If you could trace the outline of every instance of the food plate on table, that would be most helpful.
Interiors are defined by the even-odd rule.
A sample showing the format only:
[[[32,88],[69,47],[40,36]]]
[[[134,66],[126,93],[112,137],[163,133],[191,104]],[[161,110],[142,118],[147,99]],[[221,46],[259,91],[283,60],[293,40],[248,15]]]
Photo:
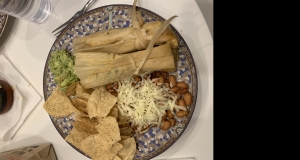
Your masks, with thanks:
[[[0,38],[5,28],[7,22],[8,16],[9,15],[0,12]]]
[[[188,86],[188,91],[192,96],[192,102],[187,108],[188,113],[185,117],[181,118],[176,117],[176,123],[174,127],[164,130],[159,127],[154,125],[143,132],[134,135],[136,146],[136,151],[134,155],[134,159],[150,159],[155,157],[162,153],[172,146],[180,137],[188,125],[192,117],[194,111],[197,98],[197,80],[196,69],[192,54],[189,49],[187,44],[177,30],[171,25],[170,25],[178,41],[178,60],[176,63],[176,71],[167,73],[169,75],[175,75],[177,82],[185,82]],[[126,28],[132,26],[131,14],[132,5],[107,5],[92,10],[86,13],[75,20],[64,29],[57,38],[52,46],[46,61],[44,71],[43,84],[44,96],[46,101],[57,87],[57,83],[55,82],[53,73],[50,70],[50,63],[51,56],[55,51],[64,49],[70,53],[73,51],[73,41],[75,37],[87,36],[106,29],[108,35],[110,31],[109,20],[110,12],[112,16],[112,28]],[[75,120],[74,116],[70,115],[69,116],[57,117],[49,115],[51,120],[59,133],[65,139],[70,133],[74,126],[73,124]],[[141,7],[136,8],[141,14],[142,18],[145,23],[156,21],[162,21],[166,20],[159,15]],[[76,150],[86,156],[90,157],[80,149],[73,144],[69,143]]]

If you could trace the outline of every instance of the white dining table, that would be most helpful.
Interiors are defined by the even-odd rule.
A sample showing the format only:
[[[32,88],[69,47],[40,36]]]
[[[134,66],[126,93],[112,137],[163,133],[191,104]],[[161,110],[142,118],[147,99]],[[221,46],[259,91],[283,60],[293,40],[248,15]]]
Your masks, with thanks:
[[[4,43],[0,46],[0,54],[3,54],[23,76],[35,89],[40,95],[42,99],[32,111],[11,141],[5,142],[0,141],[0,152],[22,147],[49,142],[53,144],[58,160],[88,160],[88,158],[71,147],[61,136],[57,131],[51,121],[47,113],[43,108],[44,99],[43,94],[43,73],[46,60],[52,45],[56,38],[51,32],[57,27],[71,17],[77,11],[81,9],[87,0],[50,0],[53,8],[51,15],[45,23],[41,24],[37,24],[19,19],[15,19],[13,23],[6,27],[4,31],[9,30],[5,39],[0,40]],[[191,120],[187,128],[177,142],[164,152],[154,159],[194,157],[198,160],[213,160],[213,55],[213,40],[204,17],[195,0],[139,0],[137,5],[152,11],[166,19],[174,15],[178,15],[171,23],[180,33],[188,45],[194,59],[196,66],[196,70],[198,77],[198,96],[195,110]],[[91,9],[110,4],[128,4],[132,5],[133,0],[98,0],[92,5]]]

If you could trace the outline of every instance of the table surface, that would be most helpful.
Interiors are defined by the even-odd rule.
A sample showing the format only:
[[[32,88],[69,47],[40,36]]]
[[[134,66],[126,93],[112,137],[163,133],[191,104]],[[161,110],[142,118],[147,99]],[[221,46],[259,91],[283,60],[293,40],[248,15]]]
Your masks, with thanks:
[[[33,86],[42,97],[42,101],[37,105],[16,134],[11,141],[5,142],[0,141],[0,152],[16,148],[47,142],[51,142],[53,145],[59,160],[87,160],[89,159],[78,152],[70,146],[57,132],[43,106],[44,101],[43,94],[43,74],[45,62],[50,49],[55,39],[51,32],[58,26],[68,19],[86,3],[86,0],[77,0],[67,1],[51,0],[53,7],[52,15],[44,24],[35,24],[19,19],[15,19],[11,26],[6,26],[6,36],[0,37],[0,54],[4,54],[29,83]],[[148,9],[158,14],[166,19],[174,15],[179,16],[170,23],[180,32],[187,43],[193,55],[197,70],[198,78],[198,99],[195,111],[191,120],[186,130],[177,142],[166,151],[154,159],[189,157],[194,157],[198,160],[213,160],[213,40],[201,11],[194,0],[176,0],[176,4],[173,0],[138,0],[138,6]],[[110,4],[128,4],[132,5],[133,0],[97,0],[91,8],[91,9]]]

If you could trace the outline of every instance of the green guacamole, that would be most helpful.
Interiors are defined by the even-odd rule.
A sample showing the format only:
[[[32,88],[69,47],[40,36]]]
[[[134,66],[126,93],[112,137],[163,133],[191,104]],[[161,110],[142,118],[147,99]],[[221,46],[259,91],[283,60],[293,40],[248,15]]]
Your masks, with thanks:
[[[54,78],[55,82],[57,82],[61,89],[64,90],[71,84],[75,82],[79,81],[79,78],[74,74],[73,67],[75,63],[74,62],[75,57],[71,55],[65,50],[58,50],[54,52],[51,55],[50,62],[49,60],[50,68],[51,72],[54,74]]]

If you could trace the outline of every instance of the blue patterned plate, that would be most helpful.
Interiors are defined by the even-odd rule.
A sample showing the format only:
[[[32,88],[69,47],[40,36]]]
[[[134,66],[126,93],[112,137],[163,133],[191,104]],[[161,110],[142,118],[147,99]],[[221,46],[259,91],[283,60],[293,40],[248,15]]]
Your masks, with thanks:
[[[196,69],[192,55],[185,41],[172,25],[171,27],[175,33],[179,41],[179,60],[177,64],[177,72],[169,73],[176,76],[177,81],[183,81],[189,84],[189,91],[193,96],[193,101],[192,106],[188,107],[189,113],[188,117],[177,119],[176,126],[166,131],[164,131],[157,127],[152,128],[142,135],[135,137],[137,144],[137,151],[135,155],[135,159],[150,159],[157,156],[166,150],[178,140],[186,128],[193,114],[197,98],[197,80]],[[47,58],[44,70],[43,85],[45,102],[56,86],[56,84],[53,79],[53,75],[50,71],[49,63],[51,52],[58,49],[66,49],[71,52],[72,48],[72,43],[75,36],[89,35],[98,31],[108,29],[109,25],[109,11],[111,11],[113,19],[112,28],[125,28],[131,26],[131,17],[129,12],[133,5],[110,5],[97,8],[90,11],[81,16],[66,27],[61,33],[55,41],[51,49]],[[71,116],[59,118],[50,116],[51,120],[59,133],[64,139],[74,126],[70,123],[74,121]],[[145,22],[156,21],[163,21],[164,18],[146,9],[139,7],[136,9],[140,11]],[[86,155],[74,146],[69,144],[75,149],[84,155]]]

